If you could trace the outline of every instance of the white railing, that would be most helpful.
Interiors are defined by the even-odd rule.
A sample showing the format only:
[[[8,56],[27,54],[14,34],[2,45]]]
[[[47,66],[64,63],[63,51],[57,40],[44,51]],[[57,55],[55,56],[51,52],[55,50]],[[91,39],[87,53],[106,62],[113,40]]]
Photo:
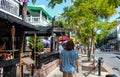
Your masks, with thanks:
[[[38,25],[47,26],[48,25],[48,21],[44,18],[36,17],[34,17],[30,16],[32,17],[27,17],[27,22],[33,24],[34,25]]]
[[[0,0],[0,9],[5,10],[5,11],[17,16],[19,16],[19,5],[16,1],[12,0]]]

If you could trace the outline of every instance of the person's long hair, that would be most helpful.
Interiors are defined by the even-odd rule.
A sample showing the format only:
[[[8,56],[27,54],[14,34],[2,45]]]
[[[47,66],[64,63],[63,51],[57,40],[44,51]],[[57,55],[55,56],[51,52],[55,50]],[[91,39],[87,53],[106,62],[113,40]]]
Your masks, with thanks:
[[[67,42],[65,46],[65,49],[69,51],[74,49],[74,45],[75,46],[73,41],[71,40]]]

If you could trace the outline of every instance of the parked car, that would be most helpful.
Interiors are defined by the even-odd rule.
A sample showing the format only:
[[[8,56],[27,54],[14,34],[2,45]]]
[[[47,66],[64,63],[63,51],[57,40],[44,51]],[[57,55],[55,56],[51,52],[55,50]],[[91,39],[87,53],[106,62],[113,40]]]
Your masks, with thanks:
[[[100,48],[101,51],[110,51],[111,49],[110,45],[102,45]]]
[[[105,47],[105,45],[103,45],[100,47],[100,51],[104,51]]]

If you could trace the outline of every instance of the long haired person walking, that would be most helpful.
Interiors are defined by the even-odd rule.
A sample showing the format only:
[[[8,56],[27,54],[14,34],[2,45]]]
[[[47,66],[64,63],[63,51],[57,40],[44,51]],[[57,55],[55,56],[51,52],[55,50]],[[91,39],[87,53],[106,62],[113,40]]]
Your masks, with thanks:
[[[64,72],[63,73],[63,77],[75,77],[75,73],[78,72],[79,72],[78,59],[79,59],[78,52],[74,49],[74,45],[75,46],[73,41],[71,40],[67,42],[65,46],[65,49],[61,51],[63,52],[60,53],[60,58],[59,62],[60,66],[60,71]]]

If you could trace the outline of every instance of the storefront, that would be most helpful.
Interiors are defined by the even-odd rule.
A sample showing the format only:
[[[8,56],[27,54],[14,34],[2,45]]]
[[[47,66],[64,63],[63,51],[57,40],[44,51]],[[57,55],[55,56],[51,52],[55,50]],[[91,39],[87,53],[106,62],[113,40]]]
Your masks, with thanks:
[[[24,41],[25,39],[24,40],[25,36],[25,31],[37,31],[37,29],[32,25],[23,21],[20,19],[16,17],[2,11],[0,11],[0,42],[5,41],[6,43],[5,47],[4,49],[0,49],[0,58],[1,56],[0,63],[0,68],[3,68],[3,74],[2,72],[3,77],[16,77],[16,70],[17,66],[16,65],[20,63],[20,58],[23,58],[19,55],[25,51]],[[10,57],[11,56],[13,57]]]

